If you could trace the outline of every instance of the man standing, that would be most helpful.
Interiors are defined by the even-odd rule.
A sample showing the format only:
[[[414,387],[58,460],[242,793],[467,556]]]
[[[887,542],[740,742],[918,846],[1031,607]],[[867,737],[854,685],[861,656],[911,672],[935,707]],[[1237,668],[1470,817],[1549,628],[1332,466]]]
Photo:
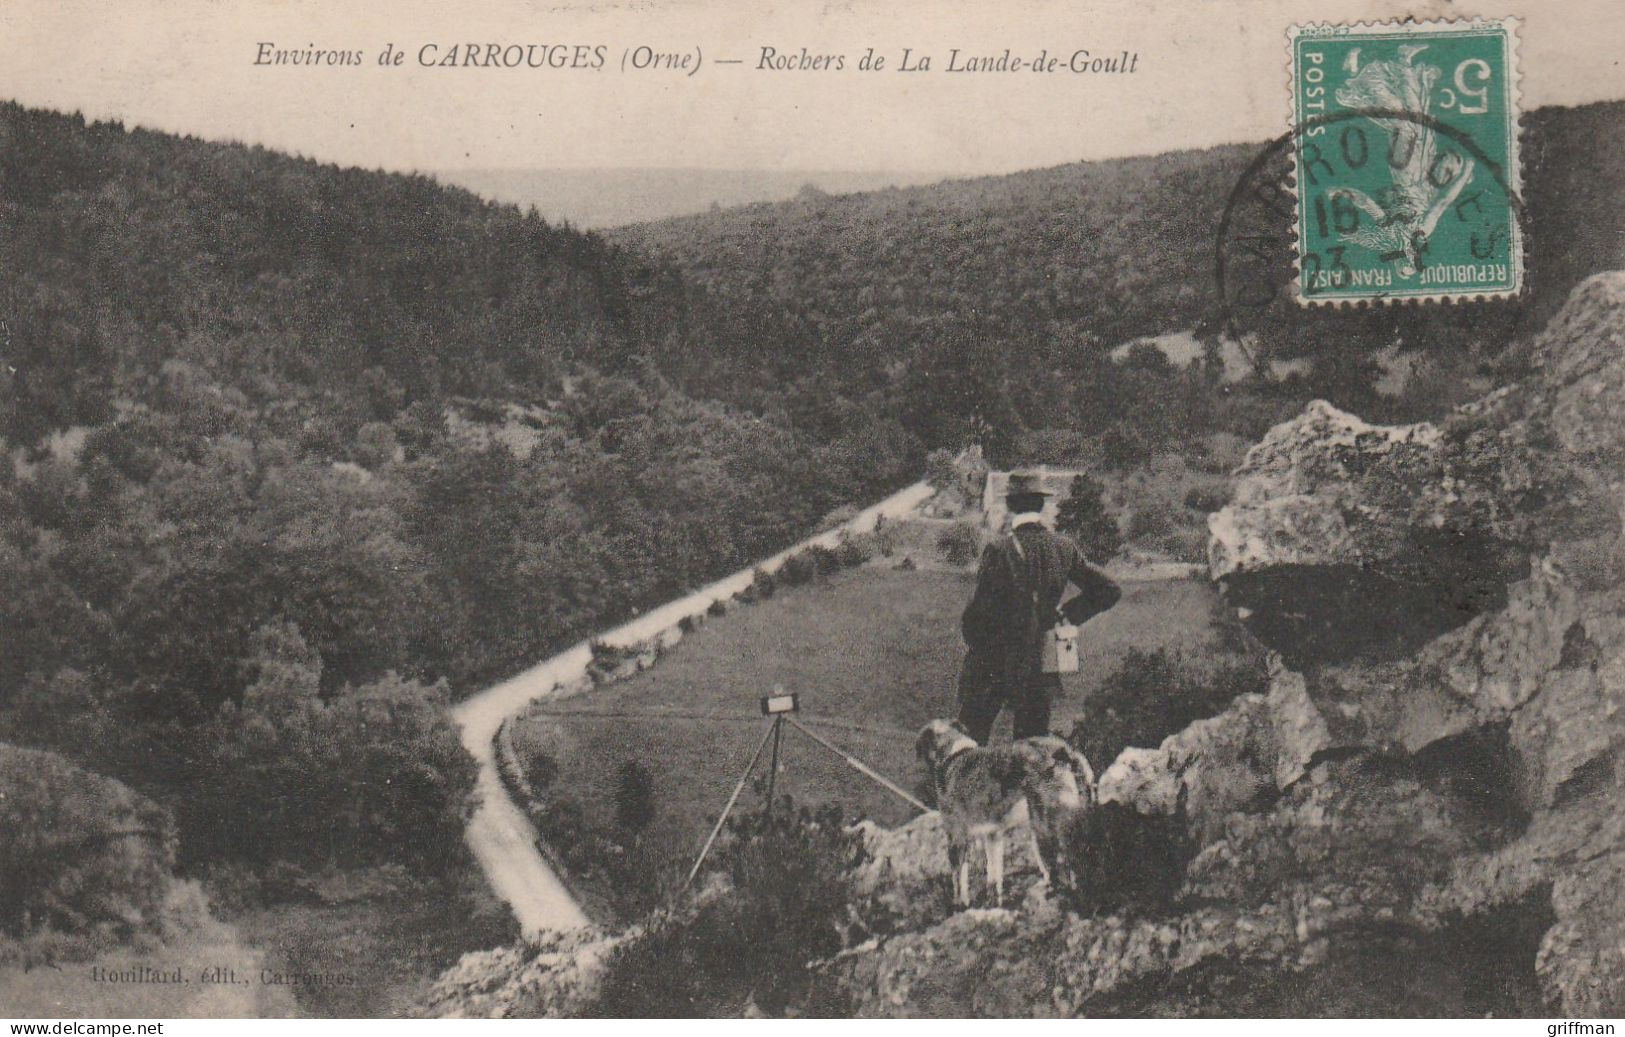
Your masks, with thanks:
[[[1049,734],[1052,701],[1061,689],[1060,674],[1042,672],[1041,657],[1043,636],[1063,619],[1076,625],[1113,606],[1121,596],[1117,585],[1087,561],[1074,541],[1042,524],[1042,512],[1047,494],[1037,473],[1011,473],[1005,499],[1012,520],[1010,534],[988,545],[981,556],[975,592],[962,617],[962,630],[968,649],[959,682],[959,722],[979,744],[986,744],[997,716],[1006,705],[1013,709],[1015,739]],[[1061,606],[1061,600],[1069,583],[1080,592]]]

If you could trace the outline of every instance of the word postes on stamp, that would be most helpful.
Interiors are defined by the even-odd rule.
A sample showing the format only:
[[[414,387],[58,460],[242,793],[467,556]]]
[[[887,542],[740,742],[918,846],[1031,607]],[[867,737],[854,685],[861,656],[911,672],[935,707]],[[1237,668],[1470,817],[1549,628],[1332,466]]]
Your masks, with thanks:
[[[1519,171],[1515,24],[1511,20],[1479,19],[1464,22],[1297,26],[1289,32],[1294,110],[1292,159],[1295,167],[1297,252],[1296,297],[1304,303],[1350,300],[1462,299],[1516,295],[1523,285],[1522,244],[1516,209]]]

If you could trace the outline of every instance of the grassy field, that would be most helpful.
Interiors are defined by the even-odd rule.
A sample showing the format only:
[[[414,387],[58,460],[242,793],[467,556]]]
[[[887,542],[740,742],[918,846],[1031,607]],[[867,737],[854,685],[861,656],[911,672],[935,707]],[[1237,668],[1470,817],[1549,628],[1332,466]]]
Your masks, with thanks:
[[[970,575],[949,571],[900,571],[882,564],[841,572],[709,621],[646,673],[590,694],[545,705],[514,725],[515,744],[524,757],[543,752],[560,768],[554,784],[580,803],[590,823],[607,828],[614,824],[612,794],[616,772],[626,761],[639,761],[655,776],[657,814],[645,837],[670,864],[691,859],[766,727],[756,700],[777,686],[800,693],[804,721],[907,789],[921,778],[913,757],[913,733],[928,719],[955,713],[955,684],[963,652],[957,620],[973,586]],[[1069,676],[1052,725],[1065,733],[1085,699],[1130,647],[1201,651],[1212,643],[1216,594],[1204,580],[1126,583],[1120,605],[1084,627],[1085,672]],[[803,803],[839,802],[850,816],[865,816],[890,825],[908,819],[912,809],[794,731],[786,731],[779,787]],[[1007,716],[995,737],[1009,737]],[[706,719],[679,718],[671,714],[704,714]]]

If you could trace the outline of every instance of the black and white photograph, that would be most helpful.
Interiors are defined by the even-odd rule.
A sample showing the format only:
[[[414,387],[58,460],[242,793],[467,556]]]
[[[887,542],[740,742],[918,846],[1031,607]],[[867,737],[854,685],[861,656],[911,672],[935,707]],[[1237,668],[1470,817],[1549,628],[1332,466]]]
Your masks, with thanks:
[[[1193,1020],[1412,1020],[1537,1037],[1613,1034],[1625,1011],[1625,14],[1615,0],[776,0],[502,0],[480,5],[413,0],[0,0],[0,1015],[11,1034],[241,1034],[249,1021],[424,1020],[460,1032],[512,1019],[1089,1019],[1120,1033]]]

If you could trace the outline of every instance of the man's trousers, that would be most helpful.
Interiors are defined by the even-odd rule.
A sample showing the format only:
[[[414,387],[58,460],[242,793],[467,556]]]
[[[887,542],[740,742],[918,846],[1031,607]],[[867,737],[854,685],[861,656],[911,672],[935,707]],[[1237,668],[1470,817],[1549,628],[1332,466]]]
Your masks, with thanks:
[[[997,653],[972,650],[967,653],[959,678],[959,723],[979,744],[986,745],[999,712],[1007,707],[1013,711],[1013,738],[1018,739],[1050,734],[1051,705],[1061,689],[1060,675],[1040,672],[1036,666],[1028,667],[1025,675],[1008,673],[1003,657]]]

